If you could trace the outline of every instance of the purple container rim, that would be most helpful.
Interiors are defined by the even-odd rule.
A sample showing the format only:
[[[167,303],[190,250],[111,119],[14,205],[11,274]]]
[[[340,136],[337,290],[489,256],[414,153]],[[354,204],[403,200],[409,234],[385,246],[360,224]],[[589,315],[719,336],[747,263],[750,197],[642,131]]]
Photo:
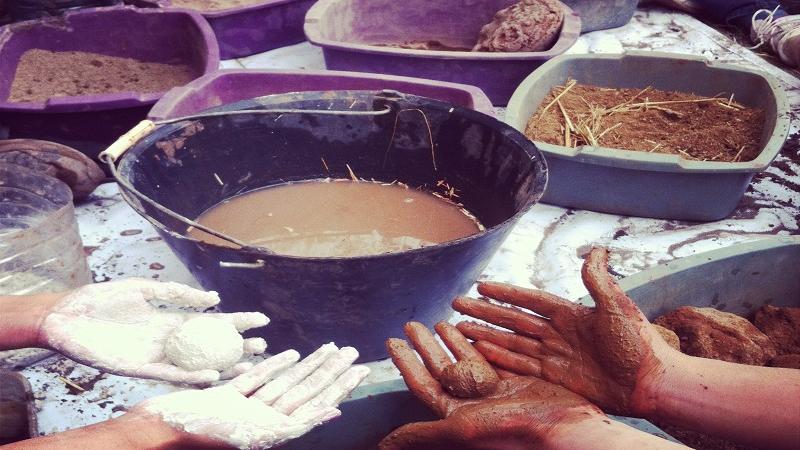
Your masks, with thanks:
[[[0,112],[16,111],[21,112],[63,113],[68,112],[91,112],[143,106],[156,103],[167,91],[148,93],[138,93],[133,91],[102,94],[95,94],[76,96],[53,97],[43,102],[9,102],[0,99]],[[218,44],[212,28],[202,15],[190,10],[182,10],[175,8],[161,10],[155,9],[137,8],[125,5],[121,6],[90,8],[80,10],[68,11],[63,16],[20,22],[0,28],[0,52],[8,39],[17,28],[28,29],[44,26],[51,22],[69,21],[72,16],[95,14],[101,15],[107,12],[128,11],[137,14],[182,14],[188,16],[203,36],[208,52],[206,56],[206,63],[203,69],[203,76],[218,69],[220,61]]]
[[[465,84],[402,76],[377,74],[372,73],[328,70],[274,69],[261,69],[257,70],[245,69],[222,69],[202,76],[185,85],[176,87],[167,92],[153,107],[148,113],[147,118],[153,120],[163,120],[178,117],[172,114],[173,109],[192,92],[200,91],[217,79],[232,75],[292,75],[301,78],[307,75],[312,76],[329,76],[339,78],[364,79],[375,80],[379,79],[433,87],[437,87],[466,92],[474,102],[471,109],[496,118],[494,107],[486,94],[478,87]],[[303,91],[290,90],[286,93]]]
[[[304,25],[304,31],[308,41],[325,49],[331,49],[388,56],[417,58],[422,59],[457,59],[473,61],[508,61],[531,60],[546,60],[561,54],[570,48],[579,39],[581,28],[580,15],[564,4],[565,14],[563,24],[557,40],[549,50],[538,52],[515,52],[511,53],[497,52],[478,52],[404,49],[346,42],[333,40],[322,37],[319,25],[329,6],[342,0],[318,0],[307,12]]]
[[[178,9],[196,12],[206,18],[214,19],[224,17],[233,16],[242,13],[246,13],[294,2],[301,1],[303,0],[264,0],[261,2],[222,10],[210,11],[205,11],[183,7],[172,6],[170,0],[157,0],[156,2],[161,8],[168,9]]]

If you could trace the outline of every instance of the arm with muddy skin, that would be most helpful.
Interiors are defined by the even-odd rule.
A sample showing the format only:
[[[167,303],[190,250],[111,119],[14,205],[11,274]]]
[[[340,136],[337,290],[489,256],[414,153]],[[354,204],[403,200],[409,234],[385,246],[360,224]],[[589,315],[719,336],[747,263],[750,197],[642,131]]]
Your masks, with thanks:
[[[608,412],[662,421],[747,445],[774,448],[800,448],[800,370],[750,366],[684,355],[666,344],[635,305],[607,272],[608,252],[602,249],[592,249],[584,264],[581,277],[597,305],[593,308],[584,307],[544,292],[495,283],[481,283],[478,290],[482,295],[532,311],[537,315],[475,299],[459,298],[453,304],[457,311],[513,331],[509,332],[470,322],[461,322],[457,327],[493,365],[514,373],[540,377],[582,395]]]
[[[502,370],[496,371],[456,328],[446,323],[438,323],[435,329],[458,361],[453,363],[428,330],[421,323],[406,324],[406,334],[421,357],[422,363],[407,342],[400,339],[387,340],[387,348],[410,390],[443,420],[407,424],[392,432],[378,445],[381,450],[458,448],[471,450],[502,449],[655,449],[686,448],[611,420],[596,407],[580,396],[566,389],[535,377],[518,376]],[[461,379],[453,374],[452,367],[459,367]]]
[[[67,292],[24,296],[0,296],[0,350],[30,347],[53,349],[74,360],[112,374],[193,384],[207,384],[219,380],[222,374],[216,370],[186,370],[173,364],[165,355],[165,340],[185,322],[206,314],[202,313],[159,309],[150,302],[156,300],[179,306],[205,309],[216,305],[220,300],[216,293],[198,290],[178,283],[139,279],[126,279],[110,282],[86,285]],[[254,312],[207,314],[229,322],[240,332],[268,324],[265,314]],[[262,338],[250,338],[243,341],[243,354],[248,355],[263,353],[267,344]],[[252,368],[251,362],[241,362],[227,369],[225,374],[231,377]]]

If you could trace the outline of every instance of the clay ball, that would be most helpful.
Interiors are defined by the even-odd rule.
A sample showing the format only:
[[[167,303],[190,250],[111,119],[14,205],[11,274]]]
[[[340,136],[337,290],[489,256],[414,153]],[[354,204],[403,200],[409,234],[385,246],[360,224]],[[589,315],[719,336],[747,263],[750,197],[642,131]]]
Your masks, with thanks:
[[[457,397],[464,398],[476,398],[485,396],[494,393],[500,380],[496,372],[485,362],[474,360],[461,360],[445,368],[441,374],[439,382],[451,394]]]
[[[232,323],[212,317],[198,317],[187,321],[175,330],[165,343],[165,352],[168,359],[174,364],[186,370],[202,370],[206,369],[221,370],[228,369],[240,360],[243,354],[243,339]]]

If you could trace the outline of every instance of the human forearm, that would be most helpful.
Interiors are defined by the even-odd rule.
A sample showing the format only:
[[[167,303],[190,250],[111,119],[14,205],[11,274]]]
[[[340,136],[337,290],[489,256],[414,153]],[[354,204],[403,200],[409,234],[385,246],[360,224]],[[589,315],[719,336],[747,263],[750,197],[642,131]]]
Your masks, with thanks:
[[[46,347],[47,345],[41,333],[41,325],[46,315],[64,294],[42,294],[23,296],[0,296],[0,350],[4,350],[31,347]]]
[[[618,450],[663,449],[685,449],[689,448],[680,444],[674,443],[636,429],[606,417],[599,417],[584,421],[565,427],[564,431],[554,434],[548,441],[546,447],[550,450],[610,449]]]
[[[800,370],[749,366],[708,359],[685,356],[673,365],[668,366],[659,386],[653,386],[649,393],[649,403],[654,406],[644,417],[661,420],[668,423],[752,446],[774,448],[798,448],[800,444]]]
[[[129,413],[118,418],[85,427],[41,437],[18,442],[3,448],[10,450],[31,450],[61,448],[79,448],[85,450],[107,450],[178,449],[185,448],[208,449],[219,449],[228,447],[206,439],[193,436],[175,429],[160,420],[157,416]]]

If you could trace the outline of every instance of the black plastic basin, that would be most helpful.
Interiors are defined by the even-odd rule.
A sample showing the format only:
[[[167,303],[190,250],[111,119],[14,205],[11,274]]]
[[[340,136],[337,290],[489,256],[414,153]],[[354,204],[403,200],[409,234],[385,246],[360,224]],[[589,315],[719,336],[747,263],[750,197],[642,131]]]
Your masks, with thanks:
[[[251,113],[227,114],[159,125],[118,159],[120,176],[143,194],[175,212],[192,219],[220,201],[240,193],[285,182],[329,177],[348,178],[348,164],[359,177],[386,181],[399,180],[411,186],[435,186],[440,179],[457,189],[460,201],[486,226],[486,230],[470,237],[425,248],[375,256],[340,258],[306,258],[277,255],[263,250],[217,246],[184,237],[187,224],[147,204],[128,198],[130,204],[157,226],[159,232],[201,284],[220,293],[223,311],[263,311],[273,321],[258,333],[267,339],[272,352],[294,347],[304,354],[329,341],[358,348],[362,362],[385,358],[384,339],[402,335],[402,325],[412,319],[431,326],[451,313],[449,302],[471,286],[522,214],[541,197],[548,176],[544,160],[534,145],[516,130],[482,113],[435,100],[392,92],[330,91],[274,95],[217,107],[213,111],[231,111],[247,109],[294,109],[334,111],[377,111],[368,115],[311,112]],[[246,263],[250,267],[233,267],[223,263]],[[433,138],[436,169],[429,144]]]

